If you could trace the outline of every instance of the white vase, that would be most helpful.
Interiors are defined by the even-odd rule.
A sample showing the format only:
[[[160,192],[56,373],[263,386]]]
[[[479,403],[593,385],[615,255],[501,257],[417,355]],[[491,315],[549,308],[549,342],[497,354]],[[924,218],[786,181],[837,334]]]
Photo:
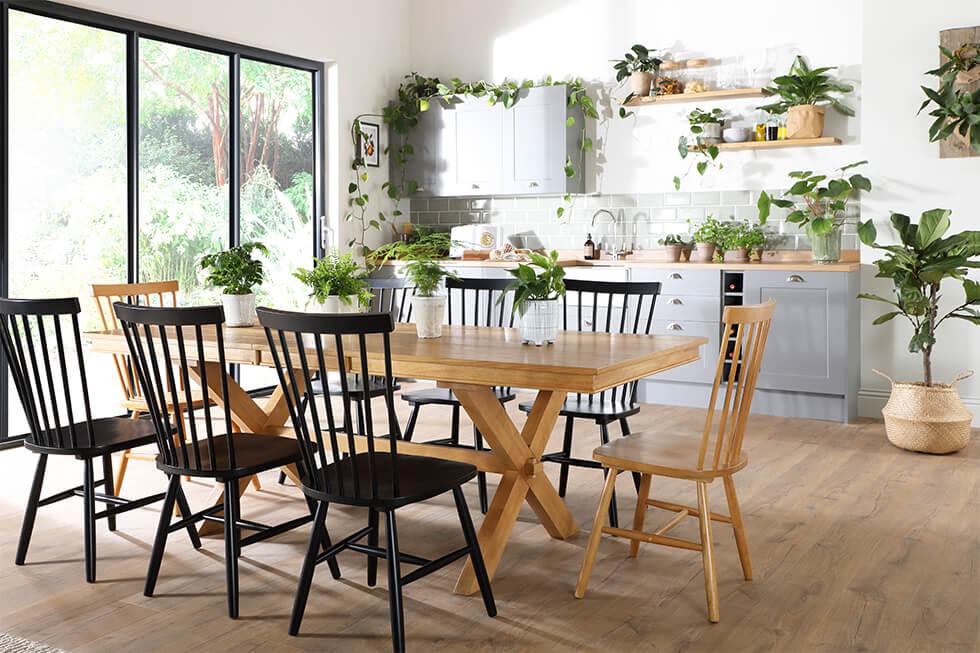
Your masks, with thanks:
[[[310,312],[321,313],[357,313],[361,312],[359,300],[356,296],[347,296],[345,301],[338,295],[329,295],[323,302],[311,301],[309,308]]]
[[[546,344],[553,343],[557,338],[559,328],[560,310],[558,299],[551,300],[527,300],[526,305],[526,311],[521,319],[520,332],[522,342],[539,346]]]
[[[719,144],[722,140],[722,125],[719,123],[705,123],[701,125],[702,131],[700,135],[703,142],[707,144]]]
[[[226,325],[230,327],[248,327],[254,325],[257,319],[255,305],[255,296],[253,292],[248,294],[238,295],[226,294],[222,295],[222,301]]]
[[[411,298],[413,314],[415,319],[418,338],[424,339],[442,337],[441,329],[445,315],[446,297],[441,295],[426,297],[416,295]]]

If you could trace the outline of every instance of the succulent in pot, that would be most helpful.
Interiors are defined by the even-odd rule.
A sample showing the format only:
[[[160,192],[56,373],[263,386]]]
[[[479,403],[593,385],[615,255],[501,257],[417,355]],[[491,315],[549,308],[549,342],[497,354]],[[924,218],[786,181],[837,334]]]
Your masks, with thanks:
[[[664,246],[667,257],[670,262],[680,262],[684,249],[688,246],[681,236],[674,234],[668,234],[658,240],[658,244]]]
[[[244,327],[251,326],[256,322],[255,299],[254,289],[264,281],[263,263],[252,256],[255,251],[268,255],[268,250],[261,242],[251,242],[232,247],[225,251],[204,256],[200,262],[201,268],[208,271],[207,282],[213,286],[222,289],[222,301],[226,323],[230,327]]]
[[[855,111],[843,104],[837,96],[853,92],[853,86],[825,74],[836,67],[810,68],[805,59],[798,55],[787,74],[774,78],[771,86],[766,89],[770,94],[780,96],[780,101],[757,108],[775,114],[787,113],[787,139],[819,138],[823,133],[825,109],[823,105],[829,105],[843,115],[853,116]]]
[[[651,94],[651,89],[663,61],[652,54],[652,50],[641,44],[634,44],[630,51],[625,54],[623,59],[613,60],[616,73],[616,81],[620,83],[629,78],[631,92],[627,98],[647,96]]]
[[[370,305],[372,296],[366,282],[366,273],[358,264],[352,254],[330,253],[316,261],[312,269],[298,269],[292,275],[310,288],[310,303],[314,312],[329,313],[355,313]]]
[[[890,398],[882,411],[889,441],[902,448],[932,453],[949,453],[961,449],[969,442],[972,416],[963,404],[954,385],[973,373],[961,374],[948,384],[934,382],[931,356],[937,343],[937,328],[951,320],[961,320],[980,327],[980,282],[967,278],[970,268],[980,267],[980,231],[966,231],[946,236],[951,225],[949,209],[933,209],[922,214],[917,225],[907,215],[891,214],[890,221],[901,242],[896,244],[877,243],[877,231],[871,219],[860,225],[858,231],[862,243],[884,252],[884,256],[875,262],[879,278],[892,279],[895,294],[890,298],[870,293],[860,293],[859,298],[887,304],[888,310],[874,320],[873,325],[885,324],[897,317],[906,320],[913,329],[908,351],[922,356],[923,382],[895,382],[886,374],[875,371],[889,380],[892,386]],[[957,297],[951,310],[940,309],[941,290],[948,298],[950,287],[962,283],[962,300]]]
[[[851,169],[864,165],[868,162],[861,161],[843,166],[836,171],[837,175],[816,174],[812,171],[795,171],[788,174],[795,181],[782,198],[774,198],[764,191],[760,195],[757,204],[760,224],[764,225],[769,217],[772,205],[782,208],[793,209],[786,217],[786,221],[800,225],[810,238],[813,262],[820,264],[834,263],[840,260],[841,240],[841,228],[848,220],[847,209],[857,190],[871,192],[872,184],[868,178],[858,173],[847,174]]]
[[[443,286],[443,280],[448,277],[456,278],[455,274],[446,269],[437,261],[430,259],[417,259],[410,262],[405,269],[405,274],[414,284],[416,288],[415,293],[411,299],[418,337],[424,339],[441,337],[443,320],[445,316],[446,296],[440,292]]]
[[[559,264],[557,251],[553,250],[548,256],[536,253],[530,253],[531,265],[520,264],[516,269],[508,271],[516,278],[507,289],[513,290],[513,310],[521,316],[520,333],[522,342],[539,346],[554,342],[558,335],[560,315],[559,298],[565,295],[564,270]],[[496,300],[501,303],[505,300],[506,293]]]
[[[693,231],[692,235],[695,245],[695,261],[700,262],[711,262],[714,257],[716,249],[723,245],[724,241],[724,232],[725,226],[718,220],[709,214]]]

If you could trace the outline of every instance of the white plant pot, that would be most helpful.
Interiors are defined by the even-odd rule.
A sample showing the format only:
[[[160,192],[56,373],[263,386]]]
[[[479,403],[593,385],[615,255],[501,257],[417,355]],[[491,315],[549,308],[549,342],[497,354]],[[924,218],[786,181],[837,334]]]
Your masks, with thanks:
[[[707,144],[719,144],[722,140],[722,125],[719,123],[705,123],[701,125],[702,131],[700,135],[703,142]]]
[[[446,298],[443,294],[431,297],[413,296],[411,300],[413,313],[415,320],[418,338],[423,339],[442,337],[442,326],[445,314]]]
[[[226,325],[230,327],[248,327],[254,325],[257,319],[255,304],[255,296],[253,292],[245,295],[234,295],[226,294],[222,295],[222,301]]]
[[[522,342],[539,346],[552,343],[557,339],[561,314],[558,299],[552,300],[527,300],[525,314],[521,317],[520,330]]]
[[[631,74],[629,79],[630,83],[630,87],[632,95],[642,97],[651,95],[651,87],[654,80],[654,75],[650,72],[640,71],[636,71]]]
[[[348,296],[347,301],[343,301],[339,295],[330,295],[323,302],[319,302],[312,300],[308,308],[310,312],[321,313],[357,313],[361,312],[359,300],[356,296]]]

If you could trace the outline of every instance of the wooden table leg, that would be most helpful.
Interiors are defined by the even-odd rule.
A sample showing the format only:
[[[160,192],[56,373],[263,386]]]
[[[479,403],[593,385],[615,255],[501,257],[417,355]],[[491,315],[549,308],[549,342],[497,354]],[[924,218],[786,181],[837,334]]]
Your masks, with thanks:
[[[524,501],[528,501],[551,536],[561,540],[578,532],[578,526],[554,487],[543,472],[540,460],[565,398],[565,392],[540,391],[521,433],[489,387],[451,384],[453,392],[490,445],[492,450],[510,471],[504,473],[479,532],[479,539],[488,574],[492,578],[501,558]],[[479,590],[471,564],[468,560],[455,586],[455,593],[472,594]]]

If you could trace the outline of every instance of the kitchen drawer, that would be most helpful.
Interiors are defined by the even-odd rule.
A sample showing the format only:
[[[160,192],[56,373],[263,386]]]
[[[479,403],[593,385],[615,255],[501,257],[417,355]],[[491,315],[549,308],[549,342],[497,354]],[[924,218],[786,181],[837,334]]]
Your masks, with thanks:
[[[655,380],[665,380],[699,382],[712,382],[714,377],[720,345],[720,325],[717,321],[712,322],[654,319],[651,332],[655,335],[696,336],[708,338],[708,343],[700,347],[700,354],[701,358],[697,361],[648,377]]]
[[[565,278],[590,281],[627,281],[629,276],[628,269],[624,266],[572,266],[565,268]]]
[[[657,320],[677,320],[707,322],[718,322],[720,318],[720,303],[718,297],[705,295],[674,295],[661,292],[657,299],[654,314]]]
[[[661,295],[703,295],[719,297],[721,293],[720,271],[716,270],[673,268],[638,268],[631,269],[631,279],[635,281],[658,281],[662,284]]]

